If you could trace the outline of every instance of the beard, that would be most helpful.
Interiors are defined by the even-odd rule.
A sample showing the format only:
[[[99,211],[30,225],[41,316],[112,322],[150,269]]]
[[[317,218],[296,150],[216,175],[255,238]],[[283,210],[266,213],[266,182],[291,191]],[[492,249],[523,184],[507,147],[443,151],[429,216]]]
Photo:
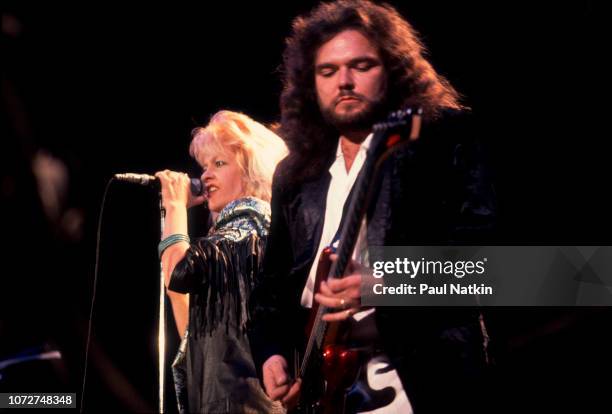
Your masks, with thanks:
[[[335,104],[321,109],[322,116],[326,123],[333,127],[342,133],[342,132],[366,130],[370,130],[375,123],[382,121],[387,111],[387,106],[383,98],[372,102],[359,97],[366,105],[358,111],[349,113],[342,114],[334,112]]]

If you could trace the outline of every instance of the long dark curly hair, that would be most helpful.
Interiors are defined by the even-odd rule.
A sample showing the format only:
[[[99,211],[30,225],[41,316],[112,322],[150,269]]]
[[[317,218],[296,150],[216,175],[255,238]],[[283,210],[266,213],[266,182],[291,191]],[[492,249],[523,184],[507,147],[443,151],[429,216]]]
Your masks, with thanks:
[[[419,106],[423,108],[426,119],[432,119],[438,116],[441,110],[448,108],[462,109],[458,94],[445,78],[439,75],[424,57],[426,51],[415,29],[391,6],[386,4],[378,5],[366,0],[339,0],[331,3],[322,3],[308,14],[296,18],[293,22],[291,35],[287,37],[282,69],[283,91],[280,98],[281,114],[280,134],[284,137],[290,150],[290,155],[284,164],[285,174],[291,182],[301,181],[315,176],[331,162],[338,140],[338,131],[324,121],[318,105],[315,86],[314,60],[317,49],[341,31],[348,29],[358,29],[376,45],[388,77],[385,108],[390,110],[408,106]]]

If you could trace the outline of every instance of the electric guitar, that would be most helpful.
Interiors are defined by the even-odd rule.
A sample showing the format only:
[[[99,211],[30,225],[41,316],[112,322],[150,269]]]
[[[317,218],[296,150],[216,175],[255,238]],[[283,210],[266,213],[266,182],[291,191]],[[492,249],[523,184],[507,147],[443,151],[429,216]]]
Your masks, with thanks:
[[[300,398],[296,411],[300,413],[337,413],[345,411],[346,392],[355,381],[359,371],[360,358],[359,351],[342,345],[342,339],[347,332],[347,324],[340,322],[326,322],[322,318],[326,313],[338,311],[313,302],[310,319],[307,328],[308,341],[296,376],[302,380]],[[368,207],[373,200],[373,192],[379,182],[379,169],[383,162],[400,146],[419,139],[422,120],[422,109],[409,108],[391,113],[385,122],[374,125],[372,138],[364,165],[354,185],[346,217],[340,230],[339,244],[336,252],[338,259],[332,263],[329,259],[333,249],[327,247],[322,253],[318,265],[314,291],[317,292],[321,281],[333,278],[342,278],[353,253],[362,222]]]

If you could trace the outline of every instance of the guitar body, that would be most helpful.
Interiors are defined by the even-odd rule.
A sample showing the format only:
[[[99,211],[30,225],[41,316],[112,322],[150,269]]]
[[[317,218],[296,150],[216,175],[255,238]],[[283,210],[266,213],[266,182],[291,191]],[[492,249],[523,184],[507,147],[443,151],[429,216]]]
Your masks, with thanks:
[[[292,412],[302,414],[339,414],[347,412],[347,398],[349,390],[356,382],[359,376],[362,362],[360,352],[343,345],[331,344],[325,346],[321,356],[319,374],[315,381],[302,384],[303,388],[299,406]]]
[[[322,372],[325,383],[325,388],[324,393],[320,400],[321,412],[325,414],[340,413],[346,413],[346,399],[348,391],[357,379],[360,367],[359,352],[342,345],[330,344],[325,346],[323,351]]]
[[[310,402],[300,405],[297,411],[301,413],[345,413],[345,402],[346,392],[355,381],[359,370],[357,351],[352,350],[342,344],[348,333],[348,324],[340,322],[332,322],[327,324],[327,330],[322,350],[319,354],[320,358],[315,364],[320,372],[315,381],[305,384],[309,388],[308,392],[314,396],[309,398]],[[332,263],[330,257],[335,252],[328,246],[321,253],[317,268],[314,291],[318,293],[321,282],[329,275]],[[310,336],[315,321],[319,306],[318,302],[314,302],[306,328],[306,337]]]

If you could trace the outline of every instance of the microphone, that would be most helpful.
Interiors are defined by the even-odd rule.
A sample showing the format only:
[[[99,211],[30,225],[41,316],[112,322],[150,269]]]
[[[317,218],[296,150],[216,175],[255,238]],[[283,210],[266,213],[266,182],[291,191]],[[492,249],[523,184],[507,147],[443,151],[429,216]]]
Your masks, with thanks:
[[[114,178],[120,181],[128,182],[146,186],[152,186],[159,187],[160,183],[157,177],[146,174],[124,173],[122,174],[115,174]],[[193,196],[200,196],[204,194],[204,188],[202,183],[200,179],[196,178],[190,178],[190,189]]]

